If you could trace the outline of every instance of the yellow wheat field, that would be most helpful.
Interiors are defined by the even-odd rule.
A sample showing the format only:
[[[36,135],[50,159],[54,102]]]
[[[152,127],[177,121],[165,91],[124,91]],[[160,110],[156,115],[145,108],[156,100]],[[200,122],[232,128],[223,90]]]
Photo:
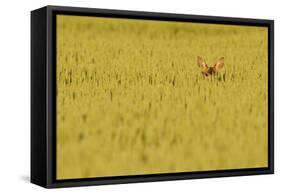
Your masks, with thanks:
[[[254,27],[157,21],[73,16],[59,16],[57,18],[57,179],[63,179],[163,173],[249,168],[266,167],[268,163],[268,93],[268,41],[268,32],[266,27]],[[218,76],[203,77],[197,63],[197,56],[201,56],[212,66],[220,57],[224,57],[224,67]]]

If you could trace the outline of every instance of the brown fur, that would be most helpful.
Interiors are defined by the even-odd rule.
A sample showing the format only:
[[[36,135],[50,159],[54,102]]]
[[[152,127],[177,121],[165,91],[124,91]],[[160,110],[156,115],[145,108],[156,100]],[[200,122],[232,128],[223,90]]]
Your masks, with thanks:
[[[201,69],[202,75],[206,77],[217,74],[223,67],[224,65],[224,57],[221,57],[218,61],[213,67],[209,67],[205,61],[202,57],[198,56],[197,59],[197,63],[198,65]]]

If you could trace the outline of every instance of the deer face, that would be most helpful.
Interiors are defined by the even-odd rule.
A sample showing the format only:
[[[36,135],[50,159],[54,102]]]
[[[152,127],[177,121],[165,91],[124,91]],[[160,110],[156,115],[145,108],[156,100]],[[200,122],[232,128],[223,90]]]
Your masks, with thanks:
[[[213,75],[214,75],[222,69],[224,65],[224,57],[221,57],[218,61],[213,67],[209,67],[206,63],[204,59],[198,56],[197,59],[198,66],[201,68],[202,75],[206,77]]]

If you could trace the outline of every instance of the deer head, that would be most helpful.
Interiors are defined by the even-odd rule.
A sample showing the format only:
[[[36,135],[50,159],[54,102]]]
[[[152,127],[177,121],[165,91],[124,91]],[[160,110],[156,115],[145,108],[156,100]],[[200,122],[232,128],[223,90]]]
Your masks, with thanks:
[[[201,69],[202,75],[206,77],[208,77],[210,75],[214,75],[216,74],[223,68],[224,64],[224,57],[222,57],[216,62],[218,63],[215,63],[213,67],[209,67],[206,63],[204,59],[199,56],[198,55],[197,60],[198,65]]]

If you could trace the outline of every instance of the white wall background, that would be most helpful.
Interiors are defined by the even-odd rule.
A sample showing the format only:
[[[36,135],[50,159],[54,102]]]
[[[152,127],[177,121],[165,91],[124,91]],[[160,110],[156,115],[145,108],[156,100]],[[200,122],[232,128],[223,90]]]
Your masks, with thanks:
[[[281,142],[279,129],[281,125],[280,119],[278,119],[281,114],[281,95],[280,91],[281,77],[277,75],[281,70],[280,64],[281,60],[280,54],[281,14],[279,0],[258,0],[254,1],[238,0],[227,1],[223,0],[189,0],[141,0],[137,1],[127,0],[78,0],[74,1],[64,0],[5,0],[1,2],[0,11],[0,106],[0,193],[17,193],[15,192],[38,193],[54,192],[61,193],[120,193],[124,194],[129,193],[191,193],[230,193],[277,193],[281,191],[280,152]],[[128,184],[104,186],[46,190],[29,183],[30,161],[30,11],[49,4],[50,5],[61,5],[87,7],[164,12],[206,15],[241,17],[271,19],[275,19],[275,116],[275,175],[266,175],[239,177],[176,181],[149,183]]]

